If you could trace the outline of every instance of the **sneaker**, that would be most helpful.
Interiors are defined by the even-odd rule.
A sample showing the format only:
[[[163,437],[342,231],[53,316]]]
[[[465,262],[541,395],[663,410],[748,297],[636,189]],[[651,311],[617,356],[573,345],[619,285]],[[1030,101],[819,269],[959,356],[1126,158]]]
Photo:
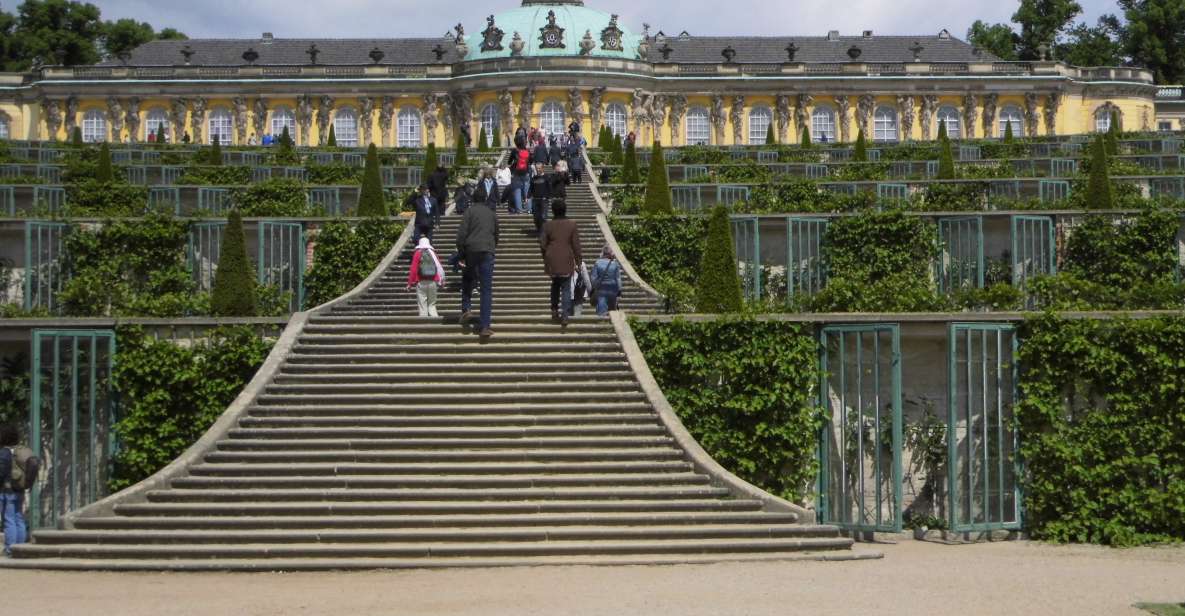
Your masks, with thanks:
[[[460,324],[464,325],[468,323],[473,317],[472,311],[464,311],[460,316],[459,320]]]
[[[487,339],[493,336],[493,331],[488,328],[479,332],[479,337],[483,339]]]

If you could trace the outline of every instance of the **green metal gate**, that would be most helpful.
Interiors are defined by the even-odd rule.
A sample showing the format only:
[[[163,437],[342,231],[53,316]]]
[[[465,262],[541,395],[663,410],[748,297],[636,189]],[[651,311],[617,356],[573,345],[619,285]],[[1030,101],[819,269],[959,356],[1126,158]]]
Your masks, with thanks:
[[[738,217],[731,220],[734,243],[745,297],[750,300],[759,300],[762,296],[762,273],[759,218],[753,217]]]
[[[984,284],[984,243],[981,216],[945,218],[938,220],[939,237],[942,253],[937,264],[939,289],[944,293],[950,293],[967,288],[982,288]]]
[[[788,217],[786,223],[787,249],[787,296],[803,295],[810,296],[822,290],[826,283],[826,265],[823,253],[823,244],[829,224],[828,219],[820,218]]]
[[[901,532],[902,440],[901,363],[899,326],[893,324],[825,327],[821,334],[821,399],[828,421],[824,428],[820,444],[821,468],[819,491],[819,511],[822,522],[857,531]]]
[[[116,419],[112,379],[116,343],[114,331],[106,330],[34,330],[32,342],[31,400],[29,420],[30,440],[45,463],[44,475],[31,494],[28,521],[32,527],[51,527],[64,514],[97,501],[105,496],[116,442],[112,427]]]
[[[65,274],[64,249],[68,228],[66,223],[27,221],[25,225],[25,265],[23,295],[25,309],[42,308],[57,313],[58,307],[57,295],[61,291]]]
[[[211,291],[218,265],[223,237],[226,226],[226,222],[203,222],[191,224],[189,231],[187,254],[190,271],[200,291]]]
[[[1052,217],[1036,216],[1013,216],[1011,220],[1012,266],[1013,286],[1022,287],[1032,278],[1043,275],[1051,275],[1056,273],[1056,252],[1054,235],[1055,227]]]
[[[1020,528],[1022,504],[1019,480],[1018,436],[1014,423],[1014,407],[1018,374],[1016,358],[1017,340],[1013,326],[1006,324],[955,324],[950,325],[949,338],[948,446],[948,473],[952,530],[963,532]]]
[[[258,228],[258,284],[276,287],[282,291],[291,294],[290,311],[295,312],[302,310],[304,297],[305,241],[303,225],[300,223],[261,221]]]

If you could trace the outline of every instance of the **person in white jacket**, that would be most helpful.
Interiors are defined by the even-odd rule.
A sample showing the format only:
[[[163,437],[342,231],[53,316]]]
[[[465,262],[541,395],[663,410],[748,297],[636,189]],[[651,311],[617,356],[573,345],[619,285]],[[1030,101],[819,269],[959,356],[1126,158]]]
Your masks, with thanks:
[[[429,238],[421,237],[413,256],[408,279],[408,289],[416,289],[419,316],[423,318],[439,316],[436,305],[439,287],[444,285],[444,269],[433,248]]]

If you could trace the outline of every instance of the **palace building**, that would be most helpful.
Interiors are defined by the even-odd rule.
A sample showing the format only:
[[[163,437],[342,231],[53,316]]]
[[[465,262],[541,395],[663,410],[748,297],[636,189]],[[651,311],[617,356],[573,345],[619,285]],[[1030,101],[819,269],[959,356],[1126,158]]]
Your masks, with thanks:
[[[452,144],[464,129],[476,141],[480,128],[506,136],[521,124],[558,132],[575,120],[592,139],[603,124],[618,133],[635,132],[643,145],[657,138],[668,146],[764,144],[770,125],[780,142],[799,142],[805,126],[815,141],[852,142],[861,128],[871,141],[892,142],[934,138],[941,120],[953,137],[999,137],[1009,124],[1015,136],[1070,134],[1107,129],[1116,111],[1125,130],[1155,130],[1157,90],[1149,71],[1121,67],[1079,68],[1058,61],[1004,62],[944,31],[916,36],[844,35],[761,37],[703,37],[642,27],[640,32],[579,0],[523,0],[520,7],[486,17],[469,16],[446,37],[390,39],[288,39],[272,37],[151,42],[126,55],[91,67],[45,66],[26,74],[0,74],[0,139],[65,140],[77,125],[86,141],[142,142],[163,126],[168,139],[241,145],[288,128],[301,146],[323,143],[332,125],[338,145],[400,147]]]

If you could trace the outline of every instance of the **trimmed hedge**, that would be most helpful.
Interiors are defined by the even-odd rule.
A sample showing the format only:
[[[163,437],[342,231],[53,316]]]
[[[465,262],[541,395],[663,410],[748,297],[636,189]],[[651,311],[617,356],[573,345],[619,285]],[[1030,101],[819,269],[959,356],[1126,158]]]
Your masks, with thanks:
[[[235,208],[230,214],[224,233],[219,260],[219,266],[215,274],[211,299],[211,311],[213,315],[227,317],[247,317],[256,316],[258,309],[256,294],[256,282],[252,265],[247,255],[245,235],[241,215]]]
[[[701,313],[733,313],[742,311],[744,302],[736,252],[728,209],[718,204],[712,211],[708,223],[703,255],[696,280],[696,310]]]

